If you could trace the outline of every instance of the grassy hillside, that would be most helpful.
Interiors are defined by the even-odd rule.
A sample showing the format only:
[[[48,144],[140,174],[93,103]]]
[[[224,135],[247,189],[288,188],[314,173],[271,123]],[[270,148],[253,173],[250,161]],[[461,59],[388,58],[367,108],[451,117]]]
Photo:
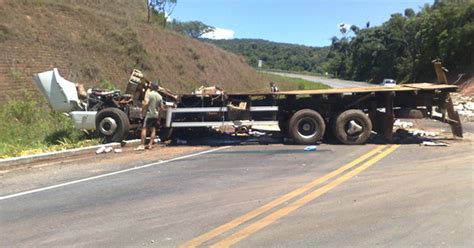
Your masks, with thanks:
[[[83,83],[88,87],[109,87],[114,85],[124,90],[131,72],[135,68],[140,69],[152,80],[160,79],[162,85],[178,93],[187,93],[202,85],[218,85],[230,92],[269,91],[268,82],[273,81],[285,88],[296,89],[309,86],[302,82],[286,78],[278,78],[257,72],[245,63],[243,58],[210,44],[189,38],[161,27],[154,23],[150,24],[146,22],[146,2],[142,0],[116,0],[112,1],[86,0],[0,0],[0,120],[0,158],[96,144],[101,141],[75,129],[71,121],[62,114],[51,110],[43,97],[36,97],[39,92],[32,79],[32,74],[58,67],[62,76],[72,81]]]
[[[0,102],[4,103],[8,99],[13,99],[20,94],[21,89],[38,92],[31,78],[33,74],[54,67],[58,67],[62,75],[68,79],[83,83],[88,87],[97,86],[104,82],[110,82],[124,89],[130,73],[135,68],[142,70],[150,79],[160,79],[163,85],[177,92],[188,92],[201,85],[219,85],[229,91],[255,91],[266,90],[268,81],[245,63],[244,59],[210,44],[191,39],[160,27],[156,24],[146,24],[146,2],[142,0],[116,0],[111,3],[107,1],[73,0],[0,0],[0,65]]]

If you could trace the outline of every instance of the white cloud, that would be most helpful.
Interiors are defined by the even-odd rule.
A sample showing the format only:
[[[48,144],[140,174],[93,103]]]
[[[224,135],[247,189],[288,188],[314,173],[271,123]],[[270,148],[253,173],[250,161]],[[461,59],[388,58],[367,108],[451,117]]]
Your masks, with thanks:
[[[164,14],[164,15],[166,22],[172,22],[172,18],[171,18],[169,13],[165,11]]]
[[[339,23],[341,24],[338,24],[339,29],[343,29],[343,28],[347,30],[349,30],[351,26],[350,24],[343,23]]]
[[[214,31],[206,33],[201,36],[202,38],[215,39],[230,39],[234,38],[235,31],[233,30],[221,28],[217,28],[217,26]]]

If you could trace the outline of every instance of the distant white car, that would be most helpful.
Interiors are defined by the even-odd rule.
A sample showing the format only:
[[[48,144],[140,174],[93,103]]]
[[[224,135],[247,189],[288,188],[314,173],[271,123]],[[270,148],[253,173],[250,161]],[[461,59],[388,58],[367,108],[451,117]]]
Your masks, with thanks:
[[[380,83],[380,86],[383,86],[392,87],[397,85],[397,82],[393,79],[384,79],[382,83]]]

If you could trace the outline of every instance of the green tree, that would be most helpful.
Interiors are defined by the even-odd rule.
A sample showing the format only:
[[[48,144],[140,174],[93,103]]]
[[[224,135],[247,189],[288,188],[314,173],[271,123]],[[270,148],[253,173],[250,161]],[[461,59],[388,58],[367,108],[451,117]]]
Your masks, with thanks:
[[[153,13],[158,16],[162,16],[165,20],[166,23],[166,18],[171,15],[177,3],[177,0],[146,0],[147,2],[147,22],[150,24]]]
[[[413,9],[409,8],[407,8],[406,10],[405,8],[404,15],[405,17],[410,18],[414,16],[415,16],[415,11]]]
[[[171,29],[188,36],[192,38],[201,38],[201,36],[207,33],[214,31],[215,29],[214,27],[207,25],[199,21],[180,22],[175,20],[174,19],[170,26]]]
[[[394,13],[388,21],[377,27],[370,27],[360,30],[351,28],[354,34],[350,40],[346,40],[344,31],[342,39],[333,38],[330,50],[324,63],[329,72],[340,77],[377,82],[387,77],[395,78],[400,81],[424,81],[431,80],[435,77],[431,63],[432,59],[440,58],[455,78],[458,73],[473,74],[474,46],[474,2],[467,0],[438,0],[432,5],[426,4],[417,14],[411,9],[406,9],[403,14]]]

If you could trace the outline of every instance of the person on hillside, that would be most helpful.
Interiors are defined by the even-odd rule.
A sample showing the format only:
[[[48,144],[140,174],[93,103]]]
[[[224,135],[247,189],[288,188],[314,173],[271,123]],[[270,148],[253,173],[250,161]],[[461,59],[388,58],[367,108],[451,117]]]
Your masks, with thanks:
[[[274,82],[270,82],[270,88],[272,93],[279,92],[279,88],[278,87]]]
[[[150,85],[150,89],[145,95],[142,107],[142,112],[145,118],[144,117],[143,125],[141,131],[141,143],[135,150],[153,149],[154,138],[156,134],[156,130],[159,126],[159,111],[162,107],[162,103],[163,101],[162,97],[158,92],[158,84],[153,81]],[[150,139],[149,144],[145,146],[146,137],[147,129],[150,129]]]

